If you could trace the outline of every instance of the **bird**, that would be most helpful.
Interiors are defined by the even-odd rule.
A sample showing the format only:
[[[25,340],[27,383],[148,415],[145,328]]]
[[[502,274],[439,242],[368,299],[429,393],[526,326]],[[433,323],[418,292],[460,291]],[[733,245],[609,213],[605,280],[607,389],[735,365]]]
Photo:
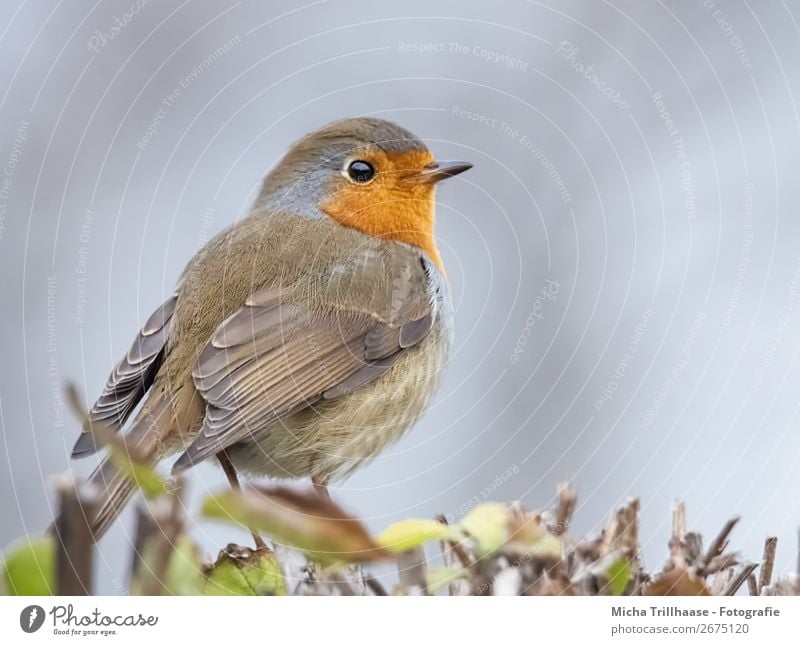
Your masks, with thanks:
[[[427,145],[411,132],[387,120],[359,116],[331,123],[299,139],[267,174],[249,213],[207,242],[188,263],[169,298],[145,322],[89,412],[71,455],[75,459],[99,452],[104,444],[96,427],[125,432],[125,445],[149,466],[178,455],[171,472],[177,476],[204,460],[216,458],[234,487],[239,476],[310,480],[323,496],[330,482],[345,478],[399,439],[421,417],[437,388],[453,338],[453,309],[450,286],[435,237],[437,183],[472,168],[471,163],[437,161]],[[99,494],[90,525],[94,541],[104,534],[136,491],[136,484],[108,455],[89,477]]]

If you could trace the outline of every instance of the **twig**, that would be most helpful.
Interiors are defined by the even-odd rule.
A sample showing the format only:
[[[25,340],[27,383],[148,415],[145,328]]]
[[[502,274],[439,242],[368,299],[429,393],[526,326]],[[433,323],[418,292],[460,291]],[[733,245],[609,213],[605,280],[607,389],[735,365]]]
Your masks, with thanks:
[[[734,576],[720,595],[729,596],[733,596],[758,566],[756,563],[748,563],[743,566],[739,573]]]
[[[732,569],[726,569],[716,573],[710,586],[710,591],[713,596],[722,596],[735,575],[735,571]]]
[[[755,576],[752,572],[747,578],[748,588],[750,596],[759,596],[758,583]]]
[[[686,514],[685,503],[682,501],[677,501],[673,509],[672,526],[672,535],[674,540],[678,541],[682,540],[686,533]]]
[[[613,515],[604,533],[600,554],[604,556],[615,551],[620,551],[632,561],[635,560],[638,548],[639,499],[632,499],[625,505],[617,509]]]
[[[469,557],[463,547],[458,542],[443,540],[440,544],[443,562],[446,567],[456,570],[459,567],[468,571],[471,564]],[[465,596],[469,595],[469,582],[463,579],[459,578],[452,581],[448,586],[449,596]],[[449,524],[443,515],[437,515],[436,520],[443,524]]]
[[[740,519],[738,516],[735,516],[728,520],[709,546],[704,556],[700,558],[696,568],[699,575],[704,575],[705,569],[713,558],[721,554],[727,546],[727,540],[731,532]]]
[[[459,542],[447,540],[442,542],[443,554],[445,550],[445,546],[449,548],[457,558],[463,568],[468,569],[473,563],[473,561]],[[449,525],[445,516],[441,514],[437,514],[436,517],[437,521],[445,525]]]
[[[765,543],[759,579],[759,590],[769,586],[771,582],[775,559],[777,544],[777,537],[771,536],[766,538]]]
[[[704,572],[706,576],[710,575],[735,566],[739,563],[739,553],[724,553],[713,558],[705,568]]]
[[[577,495],[574,489],[568,484],[561,484],[558,488],[558,505],[556,513],[556,522],[552,532],[557,536],[563,535],[567,530],[573,516],[577,501]]]
[[[142,574],[142,564],[146,546],[158,532],[159,528],[145,500],[142,498],[137,506],[136,524],[133,548],[133,555],[130,568],[129,586],[130,590],[135,588]]]
[[[183,519],[181,513],[181,502],[182,480],[177,480],[173,494],[169,499],[169,503],[154,509],[155,521],[160,530],[153,533],[150,545],[153,554],[152,559],[152,566],[141,585],[141,595],[160,595],[165,589],[165,583],[169,563],[175,549],[177,540],[183,530]]]
[[[399,582],[406,595],[427,595],[427,566],[423,548],[415,548],[404,552],[399,557],[397,563],[399,575]]]
[[[342,572],[334,570],[328,571],[329,582],[336,586],[339,590],[342,596],[356,596],[361,594],[357,592],[353,585]]]
[[[685,506],[684,502],[680,501],[675,504],[673,509],[672,524],[672,531],[669,546],[674,565],[678,567],[686,567],[688,560],[686,550],[686,543],[685,539],[686,533],[686,519]]]
[[[692,531],[686,533],[684,537],[685,545],[685,551],[688,562],[690,566],[696,563],[702,555],[703,551],[703,542],[702,535],[696,532],[690,532]]]
[[[388,594],[386,590],[380,582],[375,578],[371,576],[365,576],[364,580],[367,586],[372,592],[376,596],[387,596]]]
[[[80,485],[72,479],[67,479],[58,484],[56,488],[59,496],[60,513],[54,524],[54,533],[56,541],[56,593],[62,596],[74,596],[91,595],[91,585],[93,558],[93,542],[89,518],[96,514],[97,499],[93,492],[84,485]]]

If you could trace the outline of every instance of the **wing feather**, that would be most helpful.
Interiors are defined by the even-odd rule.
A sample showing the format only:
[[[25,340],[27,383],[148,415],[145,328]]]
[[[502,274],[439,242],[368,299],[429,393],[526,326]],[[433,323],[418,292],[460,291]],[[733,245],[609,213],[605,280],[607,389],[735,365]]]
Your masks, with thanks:
[[[106,427],[119,429],[126,421],[152,383],[160,366],[169,333],[169,329],[177,298],[177,292],[156,310],[147,320],[125,355],[112,371],[102,392],[90,411],[82,432],[73,448],[72,457],[77,458],[95,453],[99,448],[91,432],[93,423],[101,423]]]

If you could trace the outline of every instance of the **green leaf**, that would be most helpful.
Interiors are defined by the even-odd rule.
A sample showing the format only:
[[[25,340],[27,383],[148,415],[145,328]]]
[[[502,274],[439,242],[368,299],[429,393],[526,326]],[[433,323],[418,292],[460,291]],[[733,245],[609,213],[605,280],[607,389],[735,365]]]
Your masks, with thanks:
[[[138,449],[126,442],[125,438],[120,436],[113,427],[106,422],[92,421],[84,409],[76,386],[72,383],[67,383],[65,390],[66,398],[72,410],[85,426],[90,427],[95,441],[103,447],[108,447],[111,460],[120,471],[127,476],[140,488],[147,499],[153,499],[169,492],[166,481],[155,472]]]
[[[562,541],[557,537],[549,533],[545,533],[538,539],[534,542],[528,544],[525,548],[526,552],[536,557],[543,558],[559,559],[562,555]]]
[[[212,596],[240,596],[285,595],[286,591],[279,566],[274,553],[261,550],[253,550],[242,547],[231,547],[221,553],[217,561],[208,572],[202,594]]]
[[[118,442],[108,442],[111,460],[118,469],[135,483],[147,499],[154,499],[168,492],[167,482],[150,467],[137,461],[126,453]]]
[[[36,540],[28,540],[11,549],[5,558],[4,567],[4,582],[6,590],[9,595],[22,596],[47,596],[55,594],[55,541],[51,538],[43,538]]]
[[[427,589],[429,594],[434,595],[439,591],[450,584],[454,581],[460,579],[467,579],[467,574],[463,569],[457,570],[445,567],[430,567],[427,572]]]
[[[627,587],[632,571],[629,561],[625,558],[619,558],[612,563],[606,570],[606,576],[608,579],[608,586],[612,595],[619,596],[623,594]]]
[[[367,562],[386,559],[392,555],[389,551],[377,544],[360,521],[344,512],[340,507],[312,491],[305,493],[282,487],[271,487],[248,491],[229,491],[206,498],[201,511],[207,517],[216,518],[267,533],[279,542],[302,550],[309,558],[325,564]]]
[[[450,537],[458,539],[459,535],[450,527],[438,521],[422,519],[410,519],[390,525],[376,538],[378,544],[395,553],[400,553],[419,546],[430,540],[441,540]]]
[[[508,536],[509,509],[506,505],[495,503],[488,503],[477,506],[465,517],[460,521],[459,526],[476,542],[476,552],[480,556],[496,551],[504,545]]]

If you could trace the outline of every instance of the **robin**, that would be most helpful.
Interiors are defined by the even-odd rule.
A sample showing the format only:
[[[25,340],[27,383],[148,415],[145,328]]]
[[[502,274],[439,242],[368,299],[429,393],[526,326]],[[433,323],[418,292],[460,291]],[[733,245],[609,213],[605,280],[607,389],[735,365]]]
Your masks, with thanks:
[[[401,436],[416,422],[430,401],[446,360],[452,329],[452,310],[447,279],[434,235],[436,183],[472,168],[468,162],[437,162],[424,143],[412,133],[388,121],[357,117],[330,124],[298,141],[267,176],[249,215],[212,239],[188,263],[172,296],[149,317],[94,404],[71,456],[75,458],[95,453],[100,446],[91,429],[95,425],[120,430],[142,399],[143,404],[126,435],[126,444],[150,465],[182,451],[171,470],[176,475],[209,458],[217,458],[233,486],[238,486],[237,473],[278,478],[309,478],[324,495],[329,481],[347,476]],[[107,459],[90,476],[102,493],[91,525],[95,540],[102,536],[133,494],[136,485]]]

